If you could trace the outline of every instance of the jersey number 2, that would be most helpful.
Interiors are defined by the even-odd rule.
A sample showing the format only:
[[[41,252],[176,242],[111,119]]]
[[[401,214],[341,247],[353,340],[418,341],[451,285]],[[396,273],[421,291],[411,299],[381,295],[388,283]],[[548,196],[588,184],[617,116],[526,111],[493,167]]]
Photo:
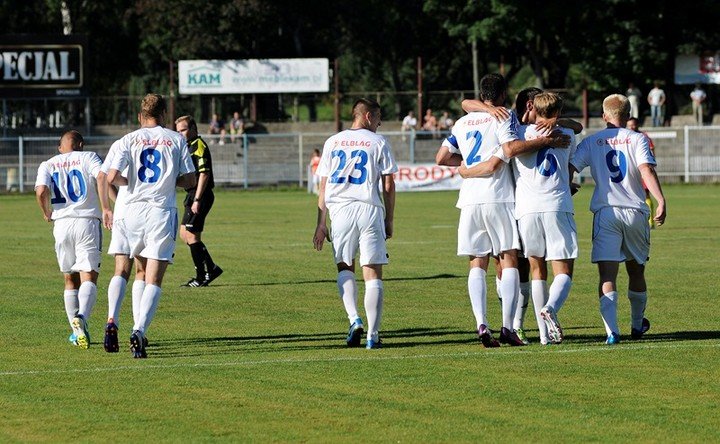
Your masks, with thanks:
[[[330,182],[340,184],[345,183],[346,179],[350,184],[363,184],[367,179],[367,170],[365,167],[368,161],[368,153],[362,150],[356,150],[351,152],[350,157],[352,159],[358,158],[351,173],[346,177],[340,176],[340,172],[344,169],[347,162],[347,157],[344,151],[336,150],[332,152],[332,157],[339,157],[339,165],[330,177]],[[354,176],[355,171],[361,172],[359,177]]]

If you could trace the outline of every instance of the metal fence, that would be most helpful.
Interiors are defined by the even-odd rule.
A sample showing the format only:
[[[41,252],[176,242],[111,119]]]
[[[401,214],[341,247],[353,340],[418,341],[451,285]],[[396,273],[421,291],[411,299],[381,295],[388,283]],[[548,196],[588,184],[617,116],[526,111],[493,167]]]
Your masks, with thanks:
[[[276,185],[289,185],[306,186],[309,178],[308,165],[314,148],[322,149],[324,141],[332,134],[326,133],[289,133],[285,134],[247,134],[231,139],[228,135],[221,141],[219,136],[203,136],[210,143],[216,184],[227,186],[240,186],[246,188]],[[657,170],[662,182],[680,182],[691,183],[720,181],[720,126],[686,126],[647,132],[654,142],[658,165]],[[0,138],[0,192],[32,191],[39,164],[57,153],[58,137],[18,137],[14,138]],[[396,161],[406,163],[434,163],[435,155],[445,134],[414,132],[381,132],[390,142]],[[96,152],[104,158],[112,142],[118,138],[114,136],[85,137],[86,150]],[[579,136],[579,140],[600,129],[589,129]]]

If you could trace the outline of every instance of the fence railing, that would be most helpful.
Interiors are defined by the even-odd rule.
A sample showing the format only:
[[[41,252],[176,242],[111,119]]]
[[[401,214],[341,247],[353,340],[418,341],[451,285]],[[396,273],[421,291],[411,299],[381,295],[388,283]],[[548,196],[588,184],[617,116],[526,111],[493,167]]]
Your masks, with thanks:
[[[296,184],[300,187],[306,187],[310,179],[307,166],[314,148],[321,149],[331,133],[288,133],[284,134],[245,134],[237,137],[203,136],[209,143],[213,158],[215,181],[218,185],[252,187],[285,184]],[[657,172],[663,182],[720,182],[720,126],[686,126],[646,132],[655,143],[655,152],[658,163]],[[14,138],[0,138],[0,191],[29,191],[33,188],[38,166],[57,153],[58,137],[18,137]],[[434,163],[436,153],[445,134],[411,131],[407,132],[381,132],[390,142],[394,156],[399,163]],[[97,152],[103,159],[110,146],[118,138],[113,136],[94,136],[85,138],[85,150]],[[578,141],[597,130],[591,128],[579,136]]]

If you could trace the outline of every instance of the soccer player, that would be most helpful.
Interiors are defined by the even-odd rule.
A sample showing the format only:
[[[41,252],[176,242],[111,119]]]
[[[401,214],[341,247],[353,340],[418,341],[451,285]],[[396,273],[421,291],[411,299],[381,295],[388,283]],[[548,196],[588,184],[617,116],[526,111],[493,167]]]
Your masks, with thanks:
[[[99,196],[103,195],[107,186],[105,174],[101,172],[101,160],[95,152],[83,152],[83,138],[79,132],[72,130],[61,135],[58,149],[59,153],[39,166],[35,185],[36,199],[46,221],[54,224],[53,230],[57,260],[65,281],[64,302],[66,313],[73,332],[69,338],[70,342],[84,349],[89,349],[90,337],[88,330],[88,321],[97,298],[97,280],[101,259],[102,237],[101,218],[108,226],[112,218],[107,199],[100,200]]]
[[[560,149],[545,147],[538,151],[516,156],[514,164],[516,183],[516,201],[515,214],[526,257],[529,259],[532,277],[532,294],[538,325],[545,324],[545,329],[541,329],[541,343],[562,343],[563,334],[556,315],[562,307],[570,292],[574,260],[578,254],[577,231],[573,215],[574,210],[571,195],[569,175],[569,162],[576,149],[575,138],[572,129],[559,129],[571,139],[569,149]],[[562,108],[562,99],[555,93],[541,93],[534,96],[533,107],[537,123],[544,123],[549,119],[557,120]],[[532,140],[544,134],[534,124],[522,127],[522,139]],[[554,278],[548,294],[547,283],[547,261],[551,261]]]
[[[116,187],[111,184],[107,189],[111,197],[115,202],[113,214],[111,238],[108,254],[114,255],[115,267],[114,274],[108,285],[108,317],[105,330],[104,345],[105,351],[110,353],[119,352],[118,330],[119,316],[127,285],[133,265],[133,261],[124,222],[127,190],[127,186]],[[138,319],[140,303],[145,286],[144,271],[140,262],[135,260],[136,273],[132,288],[132,310],[134,319]],[[102,172],[107,174],[118,151],[122,145],[122,140],[118,140],[112,144],[102,166]]]
[[[338,272],[337,284],[350,324],[346,342],[349,347],[358,347],[365,329],[357,310],[357,286],[355,280],[355,255],[359,248],[365,288],[364,302],[368,323],[366,349],[375,349],[381,346],[379,335],[383,304],[382,266],[388,263],[386,239],[392,237],[395,200],[395,186],[393,175],[398,169],[392,155],[388,141],[376,132],[381,123],[381,106],[373,100],[359,99],[354,103],[352,111],[353,119],[351,129],[343,131],[331,137],[325,142],[321,159],[317,172],[321,177],[318,205],[317,224],[313,238],[314,248],[320,251],[326,238],[331,241]],[[326,223],[328,212],[332,221],[333,233],[331,240]],[[380,195],[380,186],[383,193],[382,201]]]
[[[123,220],[132,255],[139,261],[145,271],[145,286],[140,302],[138,316],[134,321],[133,331],[130,338],[130,346],[133,357],[142,359],[147,356],[144,342],[145,334],[155,315],[162,291],[161,287],[164,274],[173,257],[177,230],[176,186],[189,188],[195,185],[194,167],[191,160],[186,141],[179,133],[162,127],[166,112],[166,103],[163,97],[157,94],[147,94],[143,99],[138,117],[141,128],[123,137],[108,174],[108,181],[117,186],[127,185],[126,214],[133,214]],[[127,167],[127,177],[120,175]]]
[[[658,204],[654,218],[657,225],[662,225],[666,218],[666,202],[654,168],[655,162],[646,137],[625,128],[630,112],[630,103],[624,95],[612,94],[603,100],[603,118],[607,123],[607,128],[583,140],[579,145],[570,166],[571,178],[574,173],[589,167],[596,186],[591,200],[590,209],[593,213],[593,231],[592,262],[598,264],[600,313],[607,333],[607,345],[617,344],[620,340],[620,332],[617,320],[617,297],[616,280],[620,262],[624,262],[629,279],[628,293],[631,309],[631,337],[638,340],[650,327],[650,323],[644,316],[647,300],[647,290],[644,271],[650,248],[650,229],[647,223],[649,208],[645,202],[642,181],[646,183],[650,192]]]
[[[521,340],[528,342],[523,326],[525,314],[531,294],[532,296],[541,343],[546,345],[549,341],[545,323],[540,314],[547,301],[547,290],[544,286],[542,291],[530,291],[531,284],[529,277],[531,270],[529,260],[523,256],[518,256],[518,268],[520,275],[520,290],[513,325]],[[530,87],[520,91],[516,97],[515,104],[515,112],[521,123],[519,127],[519,134],[523,139],[528,125],[535,125],[535,131],[542,132],[553,129],[557,126],[570,129],[576,135],[583,130],[582,124],[571,119],[562,118],[558,115],[551,117],[547,116],[536,122],[537,114],[534,105],[534,97],[544,92],[540,88]],[[503,107],[488,106],[477,100],[464,100],[462,104],[464,111],[483,111],[500,115],[499,119],[503,119],[507,112]],[[496,288],[499,298],[502,304],[501,286],[500,282],[502,271],[496,260]],[[464,178],[471,175],[465,166],[460,166],[459,172]],[[575,148],[574,142],[571,136],[571,148]],[[515,180],[517,180],[517,171],[514,171]],[[516,207],[518,201],[516,192]],[[501,112],[505,110],[505,115]],[[521,242],[523,237],[521,232]]]
[[[468,167],[478,164],[480,176],[463,180],[457,206],[461,210],[458,231],[458,256],[467,256],[469,260],[468,288],[480,340],[485,347],[498,347],[498,343],[493,337],[488,325],[486,314],[486,303],[487,291],[485,279],[490,255],[498,256],[502,267],[501,290],[502,296],[502,324],[500,341],[514,346],[526,345],[518,336],[513,326],[519,287],[519,278],[517,254],[519,239],[514,213],[514,188],[511,169],[506,165],[513,156],[549,145],[568,146],[567,136],[555,132],[531,141],[520,141],[517,132],[518,121],[516,115],[506,110],[510,117],[500,122],[491,114],[484,112],[471,112],[457,121],[452,130],[452,137],[457,141],[458,149],[443,143],[436,156],[436,162],[441,165],[458,166],[464,161]],[[506,99],[507,84],[500,74],[489,74],[481,79],[481,100],[487,106],[502,106]]]
[[[652,140],[646,132],[640,130],[638,118],[631,118],[627,121],[626,128],[632,131],[641,133],[647,138],[650,149],[654,158],[654,144]],[[650,214],[648,219],[648,223],[651,229],[654,229],[655,227],[654,215],[655,209],[654,203],[651,197],[647,186],[643,180],[643,188],[645,192],[645,201],[648,206],[650,210]]]
[[[222,274],[223,270],[216,265],[201,238],[206,218],[214,202],[214,179],[211,154],[207,145],[199,135],[196,123],[192,116],[182,116],[175,120],[175,129],[186,138],[191,154],[191,158],[196,171],[197,186],[186,188],[187,195],[184,201],[185,210],[180,227],[180,237],[189,247],[197,275],[182,286],[188,287],[205,287]]]

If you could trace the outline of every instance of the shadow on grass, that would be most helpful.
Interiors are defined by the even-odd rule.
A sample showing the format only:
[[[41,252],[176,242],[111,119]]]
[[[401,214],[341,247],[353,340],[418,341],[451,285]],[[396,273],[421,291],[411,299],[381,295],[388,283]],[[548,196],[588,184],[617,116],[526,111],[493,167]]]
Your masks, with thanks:
[[[241,284],[236,285],[240,287],[249,286],[249,287],[256,286],[293,285],[302,284],[336,283],[336,279],[318,279],[320,280],[296,281],[270,282]],[[435,280],[444,279],[467,278],[467,276],[443,273],[445,274],[438,274],[429,276],[399,277],[395,277],[383,278],[383,281],[396,281]],[[220,287],[225,285],[216,285]],[[217,286],[213,284],[212,286]]]
[[[347,349],[344,333],[320,333],[306,334],[290,333],[275,335],[216,337],[177,339],[151,341],[147,351],[153,358],[169,358],[218,355],[241,354],[245,352],[279,352],[321,350],[340,350]],[[423,327],[383,331],[382,337],[384,341],[383,348],[390,349],[399,349],[447,345],[466,345],[479,343],[476,335],[471,331],[448,328],[421,328]],[[692,341],[720,339],[720,331],[686,331],[684,332],[646,333],[641,340],[631,340],[628,334],[622,337],[622,343],[630,344]],[[602,344],[604,340],[602,334],[569,333],[565,335],[564,345]],[[537,335],[530,335],[531,342],[537,345]],[[571,327],[564,330],[584,329],[593,327]]]

